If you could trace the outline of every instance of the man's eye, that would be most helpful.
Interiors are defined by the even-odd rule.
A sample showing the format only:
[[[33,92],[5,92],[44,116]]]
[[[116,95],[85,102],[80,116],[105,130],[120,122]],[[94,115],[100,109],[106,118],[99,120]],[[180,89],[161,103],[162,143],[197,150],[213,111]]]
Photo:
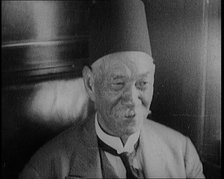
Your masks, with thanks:
[[[136,83],[136,87],[141,90],[143,90],[147,87],[148,83],[147,81],[141,81]]]
[[[139,81],[139,86],[144,86],[148,84],[148,82],[146,81],[141,81],[140,83]]]
[[[115,82],[117,83],[113,83],[111,84],[112,88],[112,89],[119,90],[123,88],[124,84],[124,82]]]
[[[146,81],[142,81],[141,83],[140,81],[140,86],[143,86],[148,84],[148,82]]]

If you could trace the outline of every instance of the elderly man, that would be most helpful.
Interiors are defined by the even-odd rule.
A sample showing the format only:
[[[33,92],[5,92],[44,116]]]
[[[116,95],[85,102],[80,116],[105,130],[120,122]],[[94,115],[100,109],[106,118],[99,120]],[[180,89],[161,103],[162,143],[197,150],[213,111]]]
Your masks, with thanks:
[[[85,120],[82,124],[73,127],[64,132],[48,143],[37,152],[26,166],[21,174],[21,178],[94,178],[204,178],[202,167],[199,157],[190,139],[171,129],[148,119],[147,118],[153,94],[154,75],[155,67],[152,56],[143,2],[139,0],[112,0],[101,4],[101,6],[95,5],[90,15],[92,19],[90,33],[90,58],[89,63],[83,68],[83,76],[85,87],[90,99],[94,102],[96,111],[94,115]]]

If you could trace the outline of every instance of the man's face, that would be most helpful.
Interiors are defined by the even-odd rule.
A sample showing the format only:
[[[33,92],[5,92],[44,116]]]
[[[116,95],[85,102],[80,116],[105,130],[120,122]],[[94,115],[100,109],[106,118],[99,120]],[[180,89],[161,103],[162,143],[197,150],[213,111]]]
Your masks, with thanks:
[[[149,112],[149,108],[151,103],[153,93],[154,73],[155,67],[153,63],[151,58],[147,55],[141,52],[122,52],[106,56],[106,58],[100,60],[100,65],[95,69],[97,69],[95,73],[97,73],[94,78],[94,82],[95,104],[98,115],[98,119],[101,126],[106,132],[112,135],[120,137],[126,135],[130,135],[140,129]]]

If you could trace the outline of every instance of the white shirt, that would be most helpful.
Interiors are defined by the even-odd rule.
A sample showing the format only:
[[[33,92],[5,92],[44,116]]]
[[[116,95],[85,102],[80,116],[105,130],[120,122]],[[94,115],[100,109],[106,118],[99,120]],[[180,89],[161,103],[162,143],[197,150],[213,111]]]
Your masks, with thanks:
[[[99,125],[97,118],[97,113],[95,116],[95,127],[97,136],[105,143],[117,151],[118,155],[119,154],[123,152],[129,152],[129,153],[133,152],[135,143],[136,143],[139,138],[140,134],[140,131],[137,132],[129,136],[129,137],[124,147],[121,140],[119,137],[112,136],[107,134],[103,131]],[[112,166],[113,166],[116,173],[120,178],[126,178],[126,170],[124,165],[120,157],[119,156],[115,156],[105,151],[105,154]],[[139,150],[137,150],[137,153],[133,161],[133,167],[137,168],[138,169],[142,169],[141,162],[142,161],[141,159]]]

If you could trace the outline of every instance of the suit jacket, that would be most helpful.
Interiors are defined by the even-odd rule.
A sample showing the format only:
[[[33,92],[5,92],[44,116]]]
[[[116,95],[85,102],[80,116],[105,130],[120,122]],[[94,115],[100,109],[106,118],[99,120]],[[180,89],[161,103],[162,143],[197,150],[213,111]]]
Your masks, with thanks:
[[[38,150],[25,167],[20,175],[20,179],[63,179],[86,178],[102,178],[102,172],[96,133],[94,123],[94,115],[78,126],[75,126],[65,131]],[[140,148],[144,165],[143,167],[145,178],[204,178],[201,162],[195,148],[189,139],[180,133],[153,121],[149,120],[145,120],[140,136]],[[108,177],[116,178],[113,168],[108,161],[102,161],[107,164],[105,171]]]

